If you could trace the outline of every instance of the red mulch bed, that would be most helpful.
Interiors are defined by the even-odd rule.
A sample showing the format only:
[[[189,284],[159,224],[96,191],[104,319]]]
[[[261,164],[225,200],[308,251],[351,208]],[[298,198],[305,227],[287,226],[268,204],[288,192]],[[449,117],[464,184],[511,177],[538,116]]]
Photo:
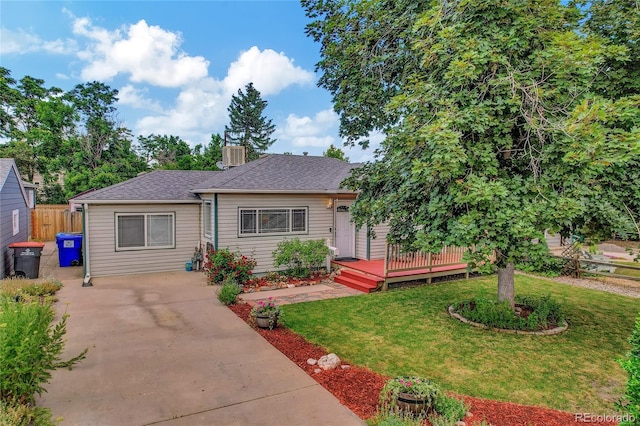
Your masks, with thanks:
[[[342,403],[362,419],[366,419],[376,414],[378,403],[378,397],[387,378],[368,369],[351,365],[349,369],[340,369],[323,371],[317,374],[313,371],[318,367],[307,364],[309,358],[318,359],[327,353],[320,347],[310,343],[300,336],[285,328],[279,327],[272,330],[254,328],[257,332],[271,344],[295,363],[335,396]],[[484,419],[489,425],[500,426],[564,426],[582,423],[576,420],[574,414],[540,407],[529,406],[465,396],[455,395],[470,404],[472,416],[467,420],[467,424],[480,424]],[[251,307],[247,304],[230,305],[230,309],[249,324]],[[595,422],[588,421],[588,425],[601,426],[617,425],[616,422]]]
[[[259,291],[271,290],[279,288],[284,288],[292,286],[292,285],[296,287],[315,285],[330,277],[328,274],[312,274],[311,276],[301,279],[285,276],[281,276],[282,280],[277,282],[270,281],[265,277],[254,278],[246,282],[243,287],[243,293],[249,293]]]

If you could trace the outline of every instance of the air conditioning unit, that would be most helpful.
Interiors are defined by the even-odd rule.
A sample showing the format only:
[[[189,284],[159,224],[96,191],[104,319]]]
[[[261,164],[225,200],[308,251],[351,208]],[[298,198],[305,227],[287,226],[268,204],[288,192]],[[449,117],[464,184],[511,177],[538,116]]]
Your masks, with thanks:
[[[245,162],[245,146],[223,146],[222,149],[222,157],[223,163],[225,167],[231,167],[243,165]]]

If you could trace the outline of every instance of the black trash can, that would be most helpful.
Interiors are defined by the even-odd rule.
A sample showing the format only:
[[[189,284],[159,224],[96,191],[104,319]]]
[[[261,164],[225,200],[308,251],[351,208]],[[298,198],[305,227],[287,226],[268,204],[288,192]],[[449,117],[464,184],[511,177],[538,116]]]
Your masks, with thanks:
[[[33,279],[39,277],[39,270],[41,253],[45,245],[44,243],[34,242],[17,242],[9,244],[9,248],[12,248],[14,252],[14,271],[16,276]]]

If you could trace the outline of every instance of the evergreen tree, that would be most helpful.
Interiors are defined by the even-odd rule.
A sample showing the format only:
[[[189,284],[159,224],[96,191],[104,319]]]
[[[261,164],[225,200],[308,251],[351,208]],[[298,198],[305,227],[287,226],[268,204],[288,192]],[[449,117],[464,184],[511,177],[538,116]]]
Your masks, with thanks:
[[[268,120],[262,114],[267,105],[267,101],[261,99],[260,92],[254,88],[253,83],[249,83],[245,88],[245,92],[239,89],[237,95],[233,95],[228,109],[230,122],[229,126],[225,126],[225,132],[229,141],[233,144],[241,145],[245,146],[247,161],[255,160],[273,144],[276,140],[270,138],[275,129],[275,127],[270,119]]]

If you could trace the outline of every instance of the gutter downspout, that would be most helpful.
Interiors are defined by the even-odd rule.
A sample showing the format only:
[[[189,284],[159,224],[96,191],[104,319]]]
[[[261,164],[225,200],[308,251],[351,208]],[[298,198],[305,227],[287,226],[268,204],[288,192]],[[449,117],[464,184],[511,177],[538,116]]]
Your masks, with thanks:
[[[91,283],[90,266],[90,258],[88,246],[89,240],[89,206],[86,202],[83,205],[83,243],[82,247],[83,253],[83,273],[84,277],[82,285],[84,287],[89,287],[94,285]]]

